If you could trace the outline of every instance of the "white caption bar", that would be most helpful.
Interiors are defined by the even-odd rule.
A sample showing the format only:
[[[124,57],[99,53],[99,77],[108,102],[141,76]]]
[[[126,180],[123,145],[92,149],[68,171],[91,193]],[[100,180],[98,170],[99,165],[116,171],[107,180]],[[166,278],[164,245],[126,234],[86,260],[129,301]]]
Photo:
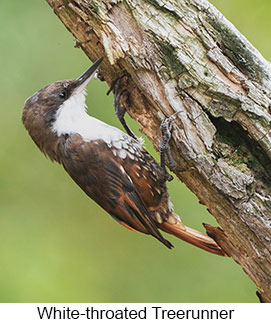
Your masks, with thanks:
[[[195,303],[151,303],[147,304],[135,303],[96,303],[92,304],[86,303],[59,303],[55,304],[51,303],[23,304],[5,303],[7,304],[0,304],[0,322],[6,323],[23,322],[31,323],[44,322],[119,322],[123,321],[134,322],[166,322],[208,322],[212,321],[219,322],[228,322],[237,323],[249,321],[259,322],[263,323],[270,322],[271,304],[233,304],[229,303],[225,304]]]

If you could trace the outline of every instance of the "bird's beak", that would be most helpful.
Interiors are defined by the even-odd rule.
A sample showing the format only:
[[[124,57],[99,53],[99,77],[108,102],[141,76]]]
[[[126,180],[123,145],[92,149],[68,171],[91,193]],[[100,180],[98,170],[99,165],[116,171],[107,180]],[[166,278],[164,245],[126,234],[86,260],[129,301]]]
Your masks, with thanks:
[[[92,66],[87,69],[79,78],[77,78],[78,83],[77,84],[76,91],[80,92],[80,91],[84,89],[94,75],[97,70],[101,64],[103,59],[103,56],[102,56],[94,62]]]

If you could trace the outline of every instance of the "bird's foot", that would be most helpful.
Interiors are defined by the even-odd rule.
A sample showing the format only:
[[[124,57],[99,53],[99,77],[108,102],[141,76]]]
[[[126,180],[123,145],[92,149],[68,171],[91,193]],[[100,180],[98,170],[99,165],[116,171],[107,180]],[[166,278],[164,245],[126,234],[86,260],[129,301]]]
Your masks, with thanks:
[[[124,107],[120,102],[120,99],[125,96],[127,101],[129,97],[129,91],[125,90],[120,91],[120,87],[122,79],[126,76],[128,76],[125,74],[113,81],[112,85],[107,93],[108,95],[112,90],[114,97],[114,112],[126,131],[128,135],[137,140],[138,139],[128,126],[124,118],[125,112],[126,114],[126,110]]]
[[[173,180],[173,176],[169,174],[166,168],[165,156],[166,157],[167,156],[170,168],[173,170],[180,170],[171,153],[169,142],[171,138],[172,124],[173,120],[175,120],[176,116],[179,112],[179,111],[167,118],[161,123],[160,128],[162,139],[159,145],[160,157],[160,165],[164,172],[166,181],[170,181]]]

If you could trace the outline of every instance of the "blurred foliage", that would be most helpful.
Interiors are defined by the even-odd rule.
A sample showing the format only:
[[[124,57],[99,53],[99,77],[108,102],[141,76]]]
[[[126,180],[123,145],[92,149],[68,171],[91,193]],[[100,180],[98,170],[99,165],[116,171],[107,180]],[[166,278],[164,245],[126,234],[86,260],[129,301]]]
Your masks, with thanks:
[[[1,129],[0,174],[0,302],[252,302],[257,301],[255,294],[256,288],[243,272],[241,268],[230,259],[224,259],[204,252],[172,237],[168,237],[174,244],[176,248],[170,251],[153,238],[142,234],[137,234],[123,228],[87,197],[71,180],[60,166],[52,163],[41,154],[30,139],[20,121],[24,100],[45,85],[54,81],[79,76],[91,63],[80,49],[75,49],[73,37],[64,27],[44,0],[14,0],[0,2],[1,46],[1,110],[0,125]],[[269,0],[248,1],[240,0],[218,0],[213,2],[266,57],[270,58],[270,44],[269,40],[270,23],[269,16],[271,5]],[[175,179],[169,186],[176,212],[180,213],[186,224],[202,230],[201,222],[215,223],[204,207],[198,203],[197,198]],[[107,85],[94,80],[88,87],[88,99],[89,113],[115,126],[120,126],[113,113],[112,96],[106,97]],[[147,142],[147,147],[153,154],[157,155]],[[132,121],[135,130],[139,127]]]

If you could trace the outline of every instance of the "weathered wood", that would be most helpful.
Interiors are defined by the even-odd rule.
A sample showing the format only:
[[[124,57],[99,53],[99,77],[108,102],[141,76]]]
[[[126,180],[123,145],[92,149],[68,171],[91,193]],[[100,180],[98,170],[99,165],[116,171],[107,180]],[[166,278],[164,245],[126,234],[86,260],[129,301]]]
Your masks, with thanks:
[[[204,0],[46,0],[67,28],[73,33],[78,43],[92,61],[102,55],[106,56],[100,71],[109,85],[120,75],[128,73],[124,86],[129,92],[129,100],[122,100],[128,112],[141,126],[142,132],[146,134],[157,149],[160,137],[159,126],[162,120],[176,111],[180,111],[179,116],[175,123],[171,145],[173,156],[181,168],[186,171],[177,172],[177,176],[189,187],[217,220],[223,231],[206,225],[207,230],[244,270],[260,289],[262,300],[271,302],[271,141],[270,115],[271,93],[271,66],[252,45],[214,7]]]

